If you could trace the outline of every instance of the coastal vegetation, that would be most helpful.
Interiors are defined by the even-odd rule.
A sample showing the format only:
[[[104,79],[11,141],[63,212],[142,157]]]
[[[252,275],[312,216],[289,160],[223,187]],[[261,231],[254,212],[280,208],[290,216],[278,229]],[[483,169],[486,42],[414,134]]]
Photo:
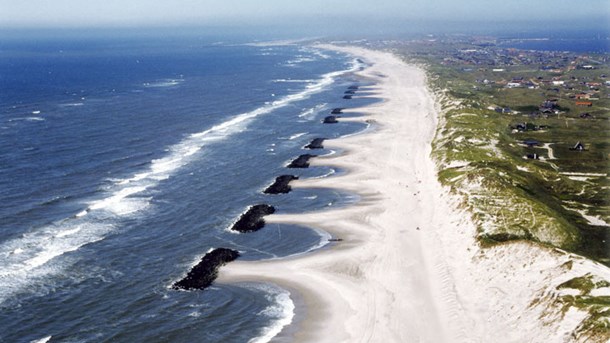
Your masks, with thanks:
[[[377,43],[414,62],[424,65],[429,74],[430,87],[435,91],[442,115],[433,148],[433,154],[438,163],[441,182],[463,197],[465,206],[472,211],[478,225],[480,242],[486,244],[526,239],[568,250],[610,265],[610,180],[608,173],[610,162],[610,75],[609,56],[566,52],[525,51],[496,46],[493,38],[450,36],[402,43],[390,42]]]
[[[477,226],[477,238],[483,248],[515,241],[525,240],[579,254],[610,266],[610,132],[610,56],[568,52],[526,51],[500,47],[493,37],[446,36],[406,42],[388,41],[374,43],[375,47],[389,50],[402,56],[410,62],[422,65],[428,72],[429,85],[436,95],[440,116],[432,154],[437,163],[440,182],[462,198],[462,206],[471,213]],[[605,342],[610,339],[610,299],[607,294],[610,281],[589,274],[566,281],[537,301],[557,310],[546,313],[567,313],[572,307],[584,310],[588,315],[573,334],[575,339]]]

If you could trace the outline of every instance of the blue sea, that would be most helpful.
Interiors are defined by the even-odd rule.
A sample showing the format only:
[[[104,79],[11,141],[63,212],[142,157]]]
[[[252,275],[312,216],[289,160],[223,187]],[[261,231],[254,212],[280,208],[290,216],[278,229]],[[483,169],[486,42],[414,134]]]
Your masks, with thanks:
[[[606,31],[580,31],[572,32],[565,30],[552,32],[548,31],[535,31],[527,33],[516,34],[503,34],[499,46],[504,47],[515,48],[525,50],[558,51],[561,52],[587,53],[604,54],[610,53],[610,34]]]
[[[343,93],[349,85],[364,85],[352,72],[366,67],[363,62],[344,54],[302,46],[261,46],[207,39],[147,39],[35,39],[4,41],[0,47],[0,342],[267,342],[293,320],[295,303],[287,291],[264,283],[216,284],[204,291],[179,291],[171,289],[211,248],[224,247],[240,251],[242,260],[274,259],[326,248],[330,235],[310,228],[287,225],[269,225],[255,233],[237,234],[226,229],[251,205],[265,203],[275,206],[278,213],[300,213],[356,203],[359,197],[344,192],[318,189],[300,189],[284,195],[265,195],[261,191],[281,174],[294,174],[304,178],[330,177],[344,171],[333,168],[286,169],[286,164],[302,153],[324,154],[339,153],[327,150],[303,150],[303,146],[316,137],[334,138],[367,130],[363,123],[321,124],[321,120],[335,107],[353,107],[372,103],[375,99],[343,99]]]

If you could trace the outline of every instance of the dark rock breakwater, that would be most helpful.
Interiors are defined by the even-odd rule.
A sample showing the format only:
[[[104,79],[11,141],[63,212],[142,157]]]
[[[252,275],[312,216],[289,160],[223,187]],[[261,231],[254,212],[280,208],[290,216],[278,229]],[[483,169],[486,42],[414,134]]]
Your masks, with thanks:
[[[244,233],[257,231],[263,228],[265,224],[263,217],[266,215],[272,214],[275,212],[275,208],[273,206],[265,204],[259,204],[251,207],[244,213],[240,217],[233,225],[230,230],[241,232]]]
[[[331,115],[324,118],[323,123],[326,124],[333,124],[338,123],[337,116],[335,116]]]
[[[194,266],[185,278],[175,283],[172,287],[173,289],[192,290],[201,290],[210,286],[217,277],[219,268],[227,263],[235,260],[240,256],[239,252],[231,249],[223,248],[217,248],[207,253],[196,266]]]
[[[325,139],[326,138],[315,138],[308,144],[303,148],[310,149],[323,149],[323,143]]]
[[[290,175],[281,175],[276,178],[274,183],[265,189],[264,192],[266,194],[272,194],[289,193],[291,190],[291,186],[289,185],[290,181],[295,180],[299,178],[298,176]]]
[[[309,166],[309,159],[310,159],[316,156],[316,155],[307,154],[303,154],[298,157],[290,163],[287,167],[290,168],[308,168]]]

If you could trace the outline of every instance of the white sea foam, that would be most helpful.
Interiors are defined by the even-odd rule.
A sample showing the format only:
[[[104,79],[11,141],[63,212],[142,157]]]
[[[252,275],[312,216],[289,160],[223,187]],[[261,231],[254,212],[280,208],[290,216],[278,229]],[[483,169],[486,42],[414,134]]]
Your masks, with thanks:
[[[77,249],[86,244],[102,239],[106,234],[112,230],[112,226],[108,225],[85,223],[80,223],[72,225],[60,224],[47,227],[40,231],[26,234],[21,238],[3,243],[0,247],[0,256],[5,255],[6,259],[0,263],[0,276],[2,277],[26,273],[44,264],[55,257]],[[19,251],[19,255],[14,253]]]
[[[346,138],[359,135],[367,132],[373,128],[373,124],[369,122],[367,122],[365,128],[359,131],[341,136],[341,138]]]
[[[336,170],[331,168],[327,173],[316,177],[312,177],[312,179],[318,179],[325,178],[331,176],[336,173]]]
[[[289,137],[289,140],[293,140],[303,136],[307,134],[307,132],[301,132],[303,133],[298,133],[293,135]]]
[[[326,108],[327,104],[328,103],[322,103],[324,104],[319,104],[311,108],[303,110],[299,115],[300,118],[304,118],[308,120],[313,120],[317,114]]]
[[[248,343],[265,343],[269,342],[282,331],[283,328],[292,323],[295,313],[294,314],[295,307],[294,303],[290,297],[290,292],[275,286],[260,284],[252,287],[263,291],[267,293],[266,298],[273,303],[257,314],[272,320],[269,325],[262,329],[261,335],[248,341]]]
[[[130,211],[124,212],[125,203],[132,203],[134,199],[125,199],[131,195],[139,193],[147,189],[147,186],[141,186],[139,187],[130,187],[124,188],[118,191],[111,196],[94,202],[89,206],[89,210],[97,210],[102,209],[109,210],[120,215],[122,213],[130,213],[134,211]]]
[[[69,107],[77,107],[84,106],[84,103],[82,102],[77,102],[73,103],[64,103],[59,105],[59,106],[64,108]]]
[[[285,66],[289,66],[293,67],[299,64],[307,62],[313,62],[317,60],[316,58],[312,57],[305,56],[299,55],[301,56],[297,56],[297,58],[289,60],[283,65]]]
[[[308,79],[304,80],[296,79],[277,79],[272,82],[279,83],[312,83],[316,82],[316,80]]]
[[[319,249],[327,245],[332,237],[329,233],[323,230],[315,228],[312,229],[321,237],[321,238],[317,245],[311,247],[305,252],[303,253],[308,253]]]
[[[50,334],[49,336],[39,339],[30,341],[30,343],[46,343],[50,341],[52,337]]]
[[[323,54],[321,50],[318,50],[316,49],[312,51],[312,53],[319,57],[323,59],[328,59],[332,56],[330,56],[324,53]]]
[[[178,85],[184,82],[186,80],[182,79],[161,79],[163,80],[159,80],[152,82],[147,82],[143,83],[143,86],[147,88],[158,88],[173,87]]]
[[[55,233],[55,237],[60,238],[61,238],[72,235],[81,231],[81,227],[79,226],[73,229],[69,229],[62,231],[61,231],[56,234]]]
[[[31,117],[22,117],[9,119],[8,122],[26,121],[33,122],[40,121],[44,121],[45,119],[41,117],[33,116],[29,116]]]
[[[103,239],[114,227],[108,224],[91,223],[80,220],[68,220],[42,228],[38,231],[25,234],[19,238],[4,242],[0,246],[0,295],[0,304],[29,286],[33,280],[61,273],[63,266],[59,265],[47,266],[48,262],[67,253],[77,250],[83,246]]]

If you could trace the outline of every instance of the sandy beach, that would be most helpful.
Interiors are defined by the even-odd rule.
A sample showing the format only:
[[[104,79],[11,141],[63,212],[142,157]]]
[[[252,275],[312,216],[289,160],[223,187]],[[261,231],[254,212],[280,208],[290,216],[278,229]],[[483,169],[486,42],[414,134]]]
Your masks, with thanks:
[[[313,342],[362,341],[424,341],[437,342],[444,341],[451,328],[446,327],[444,305],[441,300],[442,274],[435,258],[438,253],[431,237],[425,237],[433,225],[449,225],[450,217],[445,215],[435,194],[437,185],[434,165],[429,157],[436,122],[434,101],[425,88],[425,73],[389,54],[365,50],[347,49],[350,53],[364,58],[373,65],[361,74],[378,85],[371,89],[386,101],[363,109],[366,115],[351,120],[369,120],[374,124],[369,132],[342,139],[325,141],[325,147],[343,153],[316,159],[313,164],[336,166],[349,171],[343,176],[294,182],[293,187],[325,187],[345,189],[360,195],[362,200],[355,205],[336,210],[295,215],[274,215],[267,217],[267,222],[296,223],[324,230],[343,240],[331,248],[287,260],[263,262],[235,262],[222,269],[219,281],[269,281],[300,292],[307,311],[296,333],[296,340]]]
[[[257,262],[234,262],[222,268],[218,281],[224,283],[247,281],[271,282],[291,291],[298,300],[295,324],[278,336],[280,341],[313,342],[514,342],[527,338],[534,342],[563,338],[583,319],[585,314],[574,312],[543,327],[537,319],[547,308],[530,307],[533,296],[568,278],[595,267],[602,274],[608,269],[572,255],[523,243],[492,248],[483,253],[474,240],[475,227],[469,215],[456,208],[456,202],[438,182],[435,165],[430,156],[432,141],[436,132],[438,113],[434,98],[428,90],[424,70],[405,63],[393,54],[363,49],[322,46],[327,49],[341,50],[362,58],[372,65],[360,74],[377,84],[369,90],[385,101],[358,110],[366,115],[347,120],[369,121],[372,125],[368,132],[344,138],[325,141],[325,147],[341,153],[313,159],[313,165],[336,166],[348,171],[342,175],[320,179],[298,180],[290,184],[296,187],[324,187],[348,190],[361,196],[359,203],[340,209],[294,215],[272,215],[267,217],[267,223],[293,223],[324,230],[343,240],[319,251],[287,259]],[[576,261],[574,269],[566,273],[556,270],[568,260]]]

